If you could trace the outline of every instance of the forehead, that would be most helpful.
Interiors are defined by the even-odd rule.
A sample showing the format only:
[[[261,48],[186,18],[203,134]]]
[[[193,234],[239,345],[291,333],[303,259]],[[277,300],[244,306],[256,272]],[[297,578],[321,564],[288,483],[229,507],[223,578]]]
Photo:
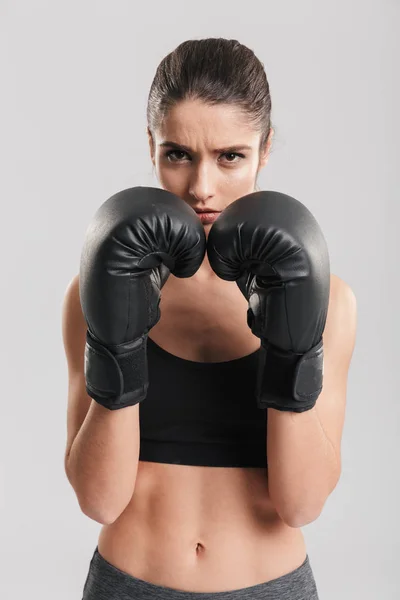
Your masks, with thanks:
[[[166,139],[174,138],[177,143],[189,146],[198,140],[219,147],[235,143],[256,143],[259,134],[251,126],[246,115],[233,105],[225,104],[210,105],[198,100],[183,100],[171,108],[160,127],[159,134]]]

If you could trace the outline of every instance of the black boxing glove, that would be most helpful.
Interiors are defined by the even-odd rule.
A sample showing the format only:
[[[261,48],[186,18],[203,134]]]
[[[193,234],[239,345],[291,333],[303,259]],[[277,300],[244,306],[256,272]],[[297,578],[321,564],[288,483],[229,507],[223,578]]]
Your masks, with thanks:
[[[107,408],[113,410],[137,404],[146,397],[148,387],[147,340],[149,330],[159,321],[160,315],[159,305],[162,288],[171,272],[179,278],[191,277],[199,268],[204,258],[206,247],[204,229],[194,210],[181,199],[169,192],[158,188],[134,187],[115,194],[100,206],[87,230],[80,261],[80,297],[83,313],[88,326],[85,349],[85,373],[87,394],[97,402]]]
[[[296,199],[278,192],[262,191],[250,194],[235,201],[223,211],[210,230],[207,245],[208,258],[213,269],[222,279],[236,282],[249,303],[247,316],[248,324],[254,334],[260,338],[262,348],[256,388],[257,403],[260,408],[273,408],[283,411],[303,412],[312,409],[323,387],[323,346],[322,335],[325,327],[330,291],[330,265],[327,245],[318,223],[308,209]]]

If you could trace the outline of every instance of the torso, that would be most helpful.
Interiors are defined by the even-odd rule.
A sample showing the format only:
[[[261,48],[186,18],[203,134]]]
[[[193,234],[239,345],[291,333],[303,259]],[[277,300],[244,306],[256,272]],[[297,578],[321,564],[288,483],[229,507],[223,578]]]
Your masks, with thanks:
[[[302,564],[306,557],[306,547],[301,529],[288,527],[278,515],[269,498],[267,471],[260,468],[230,468],[190,466],[139,461],[134,493],[128,506],[116,521],[102,527],[98,543],[98,551],[109,562],[126,573],[154,584],[190,592],[214,592],[234,590],[266,582],[291,572]],[[247,302],[234,282],[224,282],[215,278],[179,280],[171,275],[162,290],[160,322],[150,331],[150,338],[165,350],[182,358],[202,362],[231,360],[253,353],[261,344],[248,328],[246,318]]]

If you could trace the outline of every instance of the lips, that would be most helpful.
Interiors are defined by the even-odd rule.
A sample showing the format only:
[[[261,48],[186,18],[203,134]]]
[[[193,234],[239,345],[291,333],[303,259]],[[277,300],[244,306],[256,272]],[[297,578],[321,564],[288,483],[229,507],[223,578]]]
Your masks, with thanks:
[[[197,212],[199,218],[203,225],[208,224],[210,224],[217,220],[219,216],[221,211],[214,212],[206,211],[201,211],[203,212],[196,211],[196,214]]]

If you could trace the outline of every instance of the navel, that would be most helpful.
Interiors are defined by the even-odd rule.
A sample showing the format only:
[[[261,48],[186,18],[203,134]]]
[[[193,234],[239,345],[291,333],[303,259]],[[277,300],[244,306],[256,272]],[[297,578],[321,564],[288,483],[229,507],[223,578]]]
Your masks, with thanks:
[[[204,552],[205,551],[205,547],[199,541],[196,546],[196,554],[200,554]]]

